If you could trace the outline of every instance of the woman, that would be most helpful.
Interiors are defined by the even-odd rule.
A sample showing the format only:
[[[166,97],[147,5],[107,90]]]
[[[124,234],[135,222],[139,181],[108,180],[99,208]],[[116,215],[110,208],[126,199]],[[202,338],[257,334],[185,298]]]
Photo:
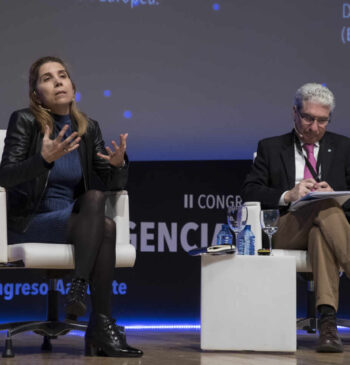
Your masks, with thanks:
[[[119,330],[111,316],[111,290],[115,260],[115,240],[116,230],[115,223],[104,215],[105,198],[101,191],[91,190],[93,174],[97,174],[109,190],[121,189],[126,185],[128,162],[125,154],[127,134],[120,134],[120,146],[112,142],[114,150],[104,147],[100,129],[97,122],[89,119],[78,110],[74,98],[76,89],[65,64],[61,59],[54,57],[44,57],[39,59],[31,66],[29,78],[30,108],[14,112],[10,118],[0,170],[0,185],[6,188],[8,193],[8,236],[9,244],[33,241],[40,242],[67,242],[74,245],[75,259],[75,271],[65,305],[67,318],[75,319],[86,312],[86,291],[89,283],[91,291],[92,311],[85,337],[85,355],[126,356],[141,356],[143,352],[127,345],[125,337]]]

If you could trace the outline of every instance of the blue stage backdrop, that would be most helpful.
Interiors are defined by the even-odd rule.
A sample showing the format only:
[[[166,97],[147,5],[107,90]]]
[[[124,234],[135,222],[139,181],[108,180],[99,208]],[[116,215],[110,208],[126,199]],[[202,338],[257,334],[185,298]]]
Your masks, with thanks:
[[[115,271],[115,280],[113,284],[113,313],[120,323],[131,325],[144,324],[198,324],[200,317],[200,258],[188,256],[187,251],[193,248],[210,245],[215,242],[216,234],[226,219],[224,210],[228,205],[241,205],[240,187],[245,175],[250,167],[251,161],[240,161],[151,162],[140,162],[130,163],[130,182],[128,187],[130,200],[131,240],[137,249],[136,266],[132,269],[120,269]],[[20,270],[0,270],[0,301],[1,305],[0,322],[12,319],[44,318],[46,314],[46,301],[44,296],[48,288],[42,277],[42,273],[34,270],[25,273]],[[350,313],[350,285],[347,279],[341,279],[340,314],[345,317]],[[305,313],[306,289],[304,281],[298,281],[298,313],[300,317]],[[60,299],[62,303],[67,289],[67,280],[59,281]],[[231,303],[221,303],[225,307]]]
[[[129,185],[132,241],[138,249],[136,268],[116,270],[114,285],[114,315],[124,323],[199,321],[200,283],[200,259],[189,257],[186,252],[191,248],[212,243],[220,224],[225,221],[224,209],[228,204],[241,204],[240,187],[259,139],[286,132],[292,128],[291,107],[295,91],[303,82],[323,82],[335,92],[337,105],[329,130],[348,135],[350,131],[349,117],[350,113],[349,93],[350,1],[334,0],[80,0],[0,0],[0,128],[6,128],[11,111],[28,106],[28,72],[30,64],[40,56],[55,55],[67,60],[78,89],[77,100],[81,109],[99,122],[107,143],[123,132],[129,132],[128,152],[132,161]],[[44,317],[46,285],[40,272],[23,273],[10,270],[0,270],[0,320]],[[349,282],[342,278],[340,314],[350,313]],[[304,283],[300,281],[298,293],[299,314],[304,312]],[[66,281],[61,281],[58,286],[63,294],[67,290]]]
[[[78,88],[81,109],[100,122],[108,143],[122,132],[129,132],[129,152],[132,160],[213,160],[250,159],[259,139],[284,132],[292,128],[291,107],[295,90],[304,82],[315,81],[327,84],[334,91],[337,98],[337,108],[330,128],[334,131],[349,135],[350,129],[349,117],[350,113],[349,93],[350,1],[334,0],[89,0],[0,0],[0,127],[5,128],[11,111],[28,105],[27,75],[30,64],[40,56],[51,54],[63,57],[69,64]]]

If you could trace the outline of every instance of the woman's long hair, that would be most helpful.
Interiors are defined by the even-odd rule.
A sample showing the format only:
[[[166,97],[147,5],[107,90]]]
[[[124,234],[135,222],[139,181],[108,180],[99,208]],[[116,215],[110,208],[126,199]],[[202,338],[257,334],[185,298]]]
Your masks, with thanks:
[[[70,76],[66,65],[63,60],[57,57],[49,56],[40,58],[32,64],[30,69],[29,76],[29,90],[30,108],[36,119],[39,122],[42,133],[46,132],[45,131],[45,127],[47,124],[52,132],[53,126],[54,121],[52,115],[50,114],[50,110],[41,105],[37,96],[36,88],[39,72],[40,67],[44,64],[50,62],[56,62],[61,64],[64,68],[68,76],[72,83],[73,87],[74,93],[76,92],[76,88],[74,83]],[[72,119],[74,119],[77,124],[78,128],[78,134],[81,136],[86,132],[88,124],[88,120],[85,114],[80,111],[77,107],[75,99],[73,99],[70,108],[70,112]]]

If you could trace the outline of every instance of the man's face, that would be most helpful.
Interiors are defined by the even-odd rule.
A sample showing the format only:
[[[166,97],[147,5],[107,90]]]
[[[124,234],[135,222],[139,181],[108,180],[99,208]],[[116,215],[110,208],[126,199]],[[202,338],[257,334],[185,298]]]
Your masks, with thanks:
[[[297,131],[300,139],[305,143],[309,144],[313,144],[321,140],[326,131],[327,126],[330,118],[330,107],[317,103],[309,101],[303,103],[303,107],[298,111],[294,106],[294,118]]]

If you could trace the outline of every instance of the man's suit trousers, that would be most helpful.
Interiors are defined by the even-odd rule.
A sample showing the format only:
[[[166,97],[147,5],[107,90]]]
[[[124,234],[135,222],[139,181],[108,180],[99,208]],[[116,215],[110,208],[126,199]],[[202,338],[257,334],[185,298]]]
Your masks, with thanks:
[[[278,231],[273,238],[274,249],[293,249],[308,250],[308,254],[312,267],[315,285],[316,301],[316,306],[326,304],[338,309],[339,285],[339,272],[341,267],[350,279],[350,226],[342,209],[338,203],[332,199],[328,199],[312,203],[300,208],[294,212],[289,212],[280,218]]]

